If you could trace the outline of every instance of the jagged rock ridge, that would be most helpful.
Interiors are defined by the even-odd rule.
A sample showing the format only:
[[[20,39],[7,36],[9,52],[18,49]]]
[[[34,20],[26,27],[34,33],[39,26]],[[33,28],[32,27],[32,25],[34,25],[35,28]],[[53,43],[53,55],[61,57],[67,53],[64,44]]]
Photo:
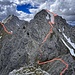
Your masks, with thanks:
[[[52,26],[54,26],[52,35],[49,37],[48,38],[46,42],[44,44],[41,49],[43,53],[41,57],[38,55],[40,54],[39,49],[38,51],[40,44],[41,46],[41,43],[49,31],[50,29],[50,25],[48,23],[49,19],[48,21],[46,18],[48,14],[50,18],[51,16],[44,10],[40,10],[42,11],[38,12],[30,22],[24,21],[19,20],[16,16],[13,16],[13,18],[5,23],[5,25],[8,29],[13,31],[13,34],[11,35],[5,34],[5,31],[4,33],[2,28],[3,35],[1,39],[0,38],[1,42],[1,46],[3,47],[0,47],[0,74],[3,75],[8,75],[12,70],[17,69],[23,66],[29,66],[29,65],[37,67],[39,66],[36,62],[39,60],[42,61],[44,61],[52,59],[58,57],[62,58],[63,60],[69,64],[69,68],[68,69],[64,74],[65,75],[75,75],[75,60],[73,59],[69,50],[65,45],[61,39],[62,38],[68,45],[68,46],[74,50],[74,47],[70,44],[72,43],[75,44],[75,38],[74,40],[75,36],[75,27],[70,26],[65,22],[67,21],[62,18],[63,17],[57,16],[55,18],[55,24]],[[40,67],[41,69],[46,71],[47,72],[52,75],[59,75],[61,71],[62,71],[65,66],[64,64],[63,64],[59,61],[54,61],[56,62],[49,63],[41,66]],[[64,37],[67,36],[67,38],[70,38],[71,43],[68,42],[66,38]],[[65,36],[64,35],[65,33]]]

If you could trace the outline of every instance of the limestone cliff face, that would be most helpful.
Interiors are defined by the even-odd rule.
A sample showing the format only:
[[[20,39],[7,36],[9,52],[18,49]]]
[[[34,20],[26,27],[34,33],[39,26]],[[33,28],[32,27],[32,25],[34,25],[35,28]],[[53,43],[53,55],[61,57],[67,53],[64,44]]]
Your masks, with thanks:
[[[40,56],[40,53],[39,48],[42,42],[50,30],[51,27],[48,22],[51,20],[51,16],[46,10],[42,10],[36,14],[33,19],[29,22],[21,20],[19,20],[16,16],[12,16],[12,18],[4,22],[5,24],[5,25],[9,31],[12,30],[13,32],[13,34],[11,35],[7,34],[3,29],[1,30],[2,36],[0,39],[1,40],[0,45],[1,43],[0,52],[0,75],[16,75],[18,74],[11,73],[13,74],[9,73],[12,71],[12,73],[14,69],[19,69],[20,67],[27,66],[31,66],[36,67],[36,69],[40,66],[40,70],[42,73],[38,75],[44,75],[42,71],[48,72],[45,75],[49,74],[52,75],[60,75],[60,73],[65,67],[65,65],[59,61],[55,61],[47,64],[42,65],[39,65],[36,63],[39,59],[42,63],[42,61],[46,61],[57,57],[62,59],[67,63],[69,64],[69,68],[65,71],[64,75],[75,75],[75,59],[74,61],[75,53],[74,54],[75,46],[75,27],[73,27],[67,24],[65,19],[64,19],[60,16],[56,15],[54,20],[55,22],[55,24],[53,24],[53,33],[48,37],[46,41],[41,48],[42,54],[42,56]],[[18,75],[23,75],[24,74],[20,74]],[[34,75],[36,74],[32,74],[30,75]],[[32,73],[31,71],[29,74]],[[25,74],[26,75],[26,71]]]

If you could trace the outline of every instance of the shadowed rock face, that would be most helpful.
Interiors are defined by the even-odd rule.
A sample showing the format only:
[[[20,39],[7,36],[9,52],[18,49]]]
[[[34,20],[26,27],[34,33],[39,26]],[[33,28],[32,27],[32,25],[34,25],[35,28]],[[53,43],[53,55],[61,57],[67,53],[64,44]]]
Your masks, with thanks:
[[[10,72],[15,69],[19,69],[20,67],[27,66],[39,67],[39,65],[36,63],[39,59],[42,63],[42,61],[46,61],[57,57],[61,58],[70,65],[69,66],[69,67],[67,71],[65,71],[64,75],[75,75],[75,61],[72,57],[72,56],[74,57],[70,52],[70,50],[68,48],[61,39],[63,39],[68,46],[72,49],[75,50],[74,48],[75,42],[75,27],[70,26],[65,22],[67,21],[62,18],[63,17],[57,16],[55,18],[55,24],[52,26],[54,26],[53,31],[53,33],[49,36],[47,40],[43,45],[41,49],[42,53],[42,56],[40,56],[40,54],[39,47],[49,31],[51,27],[48,22],[52,19],[50,19],[51,18],[50,14],[49,14],[44,10],[40,10],[42,11],[38,12],[30,22],[19,20],[16,16],[12,16],[10,21],[10,18],[8,23],[8,21],[6,21],[5,25],[8,29],[13,31],[13,34],[11,35],[9,35],[4,32],[0,32],[3,34],[5,34],[0,40],[1,40],[0,55],[0,75],[8,75],[9,73]],[[46,71],[47,72],[52,75],[59,75],[61,71],[62,71],[64,67],[65,69],[65,65],[59,61],[56,61],[54,62],[42,65],[41,64],[40,67],[41,69]],[[48,15],[49,17],[49,19],[48,20],[47,17]],[[12,75],[11,72],[10,75]],[[19,74],[22,75],[24,74]],[[33,75],[35,74],[30,74]]]

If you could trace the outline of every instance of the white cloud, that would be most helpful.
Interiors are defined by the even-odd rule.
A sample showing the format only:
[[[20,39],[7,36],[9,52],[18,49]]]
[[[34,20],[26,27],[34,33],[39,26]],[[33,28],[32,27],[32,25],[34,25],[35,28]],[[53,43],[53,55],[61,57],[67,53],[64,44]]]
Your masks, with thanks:
[[[71,20],[69,21],[73,20],[71,21],[75,20],[75,0],[0,0],[0,20],[1,20],[11,14],[13,14],[17,16],[21,19],[24,19],[29,20],[33,18],[36,13],[42,9],[48,9],[55,12],[56,14],[60,15],[67,20]],[[23,4],[26,4],[27,3],[31,3],[31,5],[35,6],[35,5],[39,7],[36,9],[32,8],[34,9],[29,9],[32,14],[30,14],[30,15],[25,13],[21,11],[17,11],[16,6],[17,8],[18,3],[19,5]]]
[[[66,20],[75,20],[75,0],[57,0],[50,6],[50,10],[58,14],[59,15],[63,16]]]
[[[27,14],[21,11],[17,11],[17,10],[15,11],[19,14],[18,17],[23,20],[29,21],[34,17],[33,14]]]
[[[42,8],[46,9],[47,2],[44,3],[39,6],[39,10],[44,9]]]
[[[1,20],[8,16],[8,15],[15,14],[16,14],[15,10],[16,12],[16,5],[8,1],[3,1],[1,2],[0,0],[0,3],[1,7],[0,7],[2,11],[0,11],[1,15],[0,13],[0,20]]]
[[[46,3],[45,2],[44,4],[45,0],[40,0],[42,1],[38,0],[34,1],[36,0],[9,0],[5,1],[7,0],[2,0],[0,3],[1,7],[2,5],[1,9],[2,11],[0,13],[3,13],[1,14],[0,15],[1,16],[3,17],[0,17],[0,20],[8,16],[9,15],[13,14],[17,16],[21,19],[25,20],[29,20],[33,18],[36,13],[40,10],[46,7]],[[21,4],[25,4],[26,3],[31,3],[34,7],[36,3],[36,6],[39,5],[38,9],[29,9],[32,14],[27,14],[21,11],[17,11],[16,8],[18,4],[20,5]],[[43,3],[42,4],[42,2],[43,2]],[[40,7],[40,5],[41,5],[41,6]]]

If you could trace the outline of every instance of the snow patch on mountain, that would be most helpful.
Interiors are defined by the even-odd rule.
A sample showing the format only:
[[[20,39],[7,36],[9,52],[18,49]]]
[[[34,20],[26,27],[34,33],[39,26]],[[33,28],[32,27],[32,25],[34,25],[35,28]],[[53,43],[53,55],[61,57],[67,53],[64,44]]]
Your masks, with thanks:
[[[75,55],[74,50],[67,45],[65,41],[61,38],[61,39],[64,44],[69,50],[71,54],[71,55],[75,57]]]
[[[3,36],[0,36],[0,40],[2,37]]]
[[[59,32],[62,32],[60,31],[62,30],[58,29]]]
[[[75,43],[72,43],[70,38],[66,38],[68,37],[63,33],[62,32],[63,35],[71,46],[75,49]]]
[[[46,19],[49,20],[49,15],[47,13]]]

